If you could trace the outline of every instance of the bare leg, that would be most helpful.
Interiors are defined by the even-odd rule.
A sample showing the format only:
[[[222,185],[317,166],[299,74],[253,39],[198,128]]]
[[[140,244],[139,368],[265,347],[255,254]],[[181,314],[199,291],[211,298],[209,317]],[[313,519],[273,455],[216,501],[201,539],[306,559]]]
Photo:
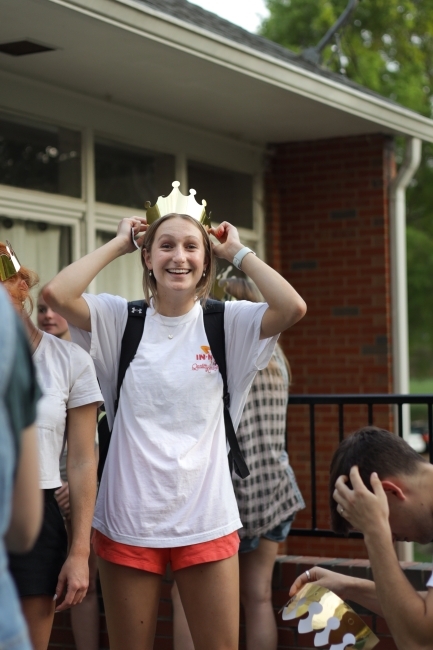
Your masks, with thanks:
[[[110,650],[153,650],[161,583],[161,575],[115,564],[98,558],[98,565],[104,601],[110,646]]]
[[[97,565],[96,556],[91,546],[89,561],[89,585],[87,593],[82,603],[71,608],[71,621],[74,638],[77,650],[98,650],[99,646],[99,611],[96,584],[97,578]]]
[[[194,644],[195,650],[237,650],[239,635],[239,585],[238,556],[236,555],[228,559],[196,565],[175,572],[175,578],[179,591]]]
[[[53,624],[55,607],[55,602],[51,596],[29,596],[21,599],[22,610],[27,623],[32,644],[34,650],[47,650]]]
[[[273,569],[279,544],[261,537],[257,550],[239,554],[241,602],[245,612],[247,650],[277,650],[277,629],[274,612],[272,606],[272,589],[271,585]]]
[[[171,593],[173,608],[173,622],[174,650],[195,650],[188,624],[180,597],[176,582],[174,582]]]

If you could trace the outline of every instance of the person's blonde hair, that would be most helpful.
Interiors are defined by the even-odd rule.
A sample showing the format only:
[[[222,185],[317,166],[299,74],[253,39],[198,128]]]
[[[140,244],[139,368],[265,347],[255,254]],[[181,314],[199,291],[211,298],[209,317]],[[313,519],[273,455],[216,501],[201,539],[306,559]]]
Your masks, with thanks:
[[[185,214],[171,213],[159,219],[149,226],[144,236],[141,261],[143,268],[143,289],[146,302],[149,304],[150,298],[153,298],[156,311],[158,307],[158,301],[157,282],[152,272],[151,276],[145,262],[143,253],[144,249],[150,255],[158,228],[167,221],[174,218],[181,218],[194,224],[200,232],[204,243],[206,268],[204,277],[202,277],[196,286],[197,297],[202,303],[206,301],[209,295],[213,285],[215,277],[215,260],[209,235],[203,225],[191,216]]]
[[[28,288],[27,292],[17,287],[11,292],[15,298],[19,299],[25,308],[28,314],[31,315],[34,307],[34,300],[30,293],[31,289],[35,287],[39,282],[39,277],[36,272],[22,265],[21,264],[20,270],[15,275],[10,278],[12,280],[16,278],[22,280],[24,280]],[[5,243],[0,242],[0,255],[9,255]]]
[[[248,278],[244,278],[233,276],[219,281],[219,284],[227,294],[233,297],[237,300],[246,300],[257,303],[266,302],[260,291],[254,282]],[[288,374],[290,384],[292,381],[292,376],[290,364],[280,345],[277,344],[283,358]],[[276,364],[275,360],[272,358],[268,365],[271,369]]]
[[[262,302],[266,302],[263,296],[254,282],[249,279],[233,276],[220,280],[218,284],[223,288],[226,293],[238,300],[246,300],[257,303]]]

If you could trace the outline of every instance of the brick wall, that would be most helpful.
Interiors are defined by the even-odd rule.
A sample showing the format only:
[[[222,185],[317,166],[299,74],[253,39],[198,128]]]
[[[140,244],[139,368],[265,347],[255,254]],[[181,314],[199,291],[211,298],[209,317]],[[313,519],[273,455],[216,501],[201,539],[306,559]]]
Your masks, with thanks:
[[[266,224],[268,259],[294,286],[306,300],[309,310],[303,321],[283,335],[282,343],[293,370],[292,393],[392,393],[390,294],[388,186],[394,171],[392,143],[386,136],[374,135],[309,142],[290,143],[273,147],[270,151],[266,179]],[[338,442],[337,407],[323,406],[316,410],[318,528],[329,528],[328,487],[329,461]],[[291,462],[307,502],[310,497],[310,451],[307,407],[291,405],[288,418],[288,442]],[[336,557],[365,557],[364,544],[351,540],[311,539],[291,537],[285,551],[292,554],[329,555]],[[345,431],[349,432],[368,423],[366,407],[345,407]],[[374,423],[388,428],[393,427],[389,407],[375,407]],[[311,512],[309,508],[297,517],[296,527],[311,527]]]
[[[297,621],[283,621],[279,612],[288,599],[288,591],[295,578],[309,568],[318,564],[344,574],[362,578],[371,579],[371,570],[367,560],[345,560],[320,557],[281,556],[277,560],[274,571],[273,582],[273,601],[278,630],[278,650],[290,649],[295,650],[305,650],[314,647],[313,634],[299,634],[297,630]],[[170,595],[171,584],[167,579],[163,585],[154,650],[173,650],[172,625],[172,609]],[[56,614],[49,650],[70,649],[75,648],[70,623],[69,612]],[[352,603],[353,607],[380,639],[377,650],[397,650],[384,620]],[[401,563],[406,575],[417,590],[423,590],[432,570],[432,564],[410,563]],[[101,627],[100,650],[109,650],[102,599],[100,599],[101,611]],[[240,640],[240,650],[245,650],[245,637],[243,623],[241,619]]]

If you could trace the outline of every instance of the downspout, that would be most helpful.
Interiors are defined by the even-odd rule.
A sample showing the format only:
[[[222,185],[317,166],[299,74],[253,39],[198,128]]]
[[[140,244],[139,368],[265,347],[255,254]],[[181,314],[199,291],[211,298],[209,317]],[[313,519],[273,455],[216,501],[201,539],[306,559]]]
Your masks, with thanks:
[[[422,146],[421,140],[417,138],[409,138],[407,142],[404,160],[397,174],[390,187],[390,244],[391,268],[392,331],[393,379],[393,392],[399,394],[406,394],[410,393],[409,376],[408,313],[407,282],[406,225],[406,189],[420,165]],[[413,561],[413,544],[401,542],[396,544],[399,560]],[[410,432],[410,413],[409,406],[403,406],[403,437],[407,439]]]
[[[393,381],[394,393],[409,394],[409,363],[408,330],[407,275],[406,234],[406,189],[418,169],[421,159],[421,140],[417,138],[410,138],[407,142],[404,160],[390,188],[390,237],[391,271],[392,322],[393,354]],[[407,438],[409,431],[404,427],[403,435]]]

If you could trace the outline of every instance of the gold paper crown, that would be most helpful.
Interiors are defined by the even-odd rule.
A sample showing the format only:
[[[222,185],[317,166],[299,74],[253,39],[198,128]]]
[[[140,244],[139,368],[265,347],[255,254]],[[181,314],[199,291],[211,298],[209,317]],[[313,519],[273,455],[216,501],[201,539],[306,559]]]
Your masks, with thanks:
[[[301,617],[308,613],[308,617],[300,620],[298,626],[298,632],[305,633],[315,631],[314,647],[330,646],[330,650],[343,650],[351,648],[358,650],[370,650],[378,644],[379,640],[365,623],[344,601],[331,591],[314,583],[304,585],[295,597],[291,599],[283,609],[282,620],[290,620]]]
[[[153,207],[148,200],[145,204],[147,223],[151,224],[167,214],[173,213],[186,214],[192,217],[198,221],[203,225],[211,225],[210,220],[206,213],[206,202],[204,199],[201,205],[195,200],[196,190],[190,188],[188,196],[183,195],[179,189],[180,182],[174,181],[172,184],[173,189],[169,196],[159,196],[157,202]]]
[[[7,253],[0,254],[0,280],[5,281],[16,274],[20,270],[21,266],[13,250],[11,243],[6,239],[6,247]]]

